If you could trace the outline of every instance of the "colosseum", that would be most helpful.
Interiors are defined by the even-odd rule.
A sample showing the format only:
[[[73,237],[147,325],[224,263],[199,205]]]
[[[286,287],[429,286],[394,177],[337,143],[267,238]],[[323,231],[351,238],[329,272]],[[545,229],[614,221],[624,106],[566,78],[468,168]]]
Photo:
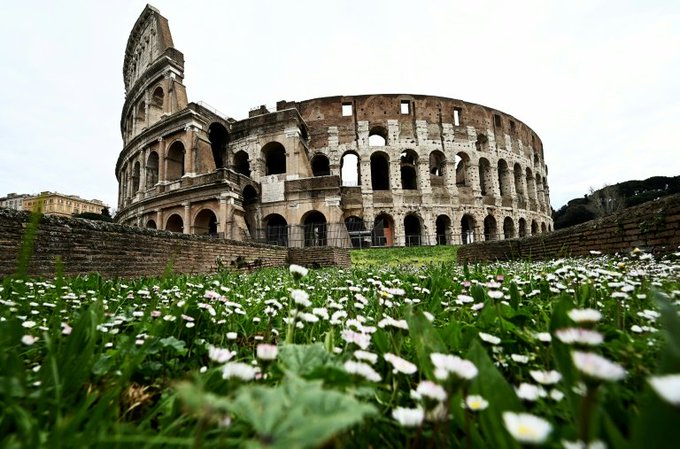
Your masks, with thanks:
[[[178,232],[293,246],[333,245],[346,247],[463,244],[478,240],[513,238],[552,230],[547,174],[542,143],[534,131],[515,117],[492,108],[460,100],[426,95],[386,94],[324,97],[302,101],[278,101],[275,108],[256,107],[242,121],[230,118],[204,103],[189,102],[183,81],[184,55],[174,47],[167,19],[151,6],[147,6],[133,27],[127,43],[123,68],[126,95],[120,124],[124,145],[115,167],[119,185],[117,221],[130,225]]]

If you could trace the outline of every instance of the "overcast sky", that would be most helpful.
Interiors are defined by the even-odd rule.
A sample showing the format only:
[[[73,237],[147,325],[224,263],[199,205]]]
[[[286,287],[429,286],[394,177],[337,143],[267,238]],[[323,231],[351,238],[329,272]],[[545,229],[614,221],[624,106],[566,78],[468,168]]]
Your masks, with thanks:
[[[482,1],[321,0],[299,1],[186,1],[156,0],[152,4],[168,19],[176,48],[185,54],[185,83],[190,101],[204,101],[227,115],[240,120],[256,105],[326,96],[380,93],[404,93],[438,95],[483,104],[513,115],[531,127],[543,140],[552,205],[555,209],[591,188],[654,175],[680,175],[680,150],[673,132],[680,120],[680,1],[600,1]],[[119,125],[124,96],[122,65],[128,34],[145,5],[145,1],[10,0],[0,3],[0,197],[9,192],[32,193],[48,190],[102,200],[116,208],[117,186],[114,169],[122,144]]]

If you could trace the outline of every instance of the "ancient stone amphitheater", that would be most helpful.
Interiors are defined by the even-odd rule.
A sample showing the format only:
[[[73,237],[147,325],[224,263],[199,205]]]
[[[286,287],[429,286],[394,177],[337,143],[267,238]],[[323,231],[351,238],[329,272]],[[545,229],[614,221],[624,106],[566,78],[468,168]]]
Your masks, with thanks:
[[[541,141],[534,131],[513,116],[495,109],[455,99],[422,95],[390,94],[327,97],[301,101],[279,101],[274,111],[262,106],[250,111],[248,119],[234,120],[203,103],[189,103],[183,81],[184,55],[174,47],[167,20],[155,8],[147,6],[136,22],[128,40],[123,69],[126,94],[120,125],[124,144],[116,165],[119,193],[117,221],[125,224],[187,233],[292,246],[328,245],[345,246],[370,246],[456,244],[484,240],[520,237],[552,230],[546,166]]]

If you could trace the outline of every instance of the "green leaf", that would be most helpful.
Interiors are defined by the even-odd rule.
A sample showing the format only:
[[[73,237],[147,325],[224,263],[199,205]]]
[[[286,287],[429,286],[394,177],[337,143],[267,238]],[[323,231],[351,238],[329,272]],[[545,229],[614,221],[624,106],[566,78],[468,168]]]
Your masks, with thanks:
[[[297,344],[291,344],[283,345],[279,351],[279,362],[289,371],[301,376],[309,374],[320,368],[328,365],[332,365],[332,357],[324,348],[321,343],[307,345]]]
[[[179,355],[184,355],[188,352],[185,346],[185,342],[174,337],[175,336],[171,336],[166,338],[160,339],[161,345],[165,348],[172,348]]]
[[[498,449],[519,447],[515,440],[506,432],[502,419],[502,411],[522,411],[522,406],[512,387],[497,369],[478,340],[474,340],[466,357],[477,366],[479,373],[472,383],[470,391],[484,397],[489,403],[489,407],[479,414],[482,433],[487,439],[488,447],[493,447]]]
[[[361,403],[351,396],[335,391],[323,389],[320,381],[306,381],[302,379],[289,377],[280,385],[276,387],[253,386],[241,387],[234,401],[227,406],[233,414],[251,425],[258,436],[258,440],[249,442],[251,447],[286,448],[297,448],[318,447],[343,430],[361,422],[367,416],[377,412],[373,406]]]
[[[413,343],[421,370],[423,370],[428,378],[433,379],[433,368],[430,359],[430,354],[434,352],[445,353],[447,347],[434,327],[420,310],[411,311],[411,313],[407,313],[406,318],[408,324],[410,337]]]

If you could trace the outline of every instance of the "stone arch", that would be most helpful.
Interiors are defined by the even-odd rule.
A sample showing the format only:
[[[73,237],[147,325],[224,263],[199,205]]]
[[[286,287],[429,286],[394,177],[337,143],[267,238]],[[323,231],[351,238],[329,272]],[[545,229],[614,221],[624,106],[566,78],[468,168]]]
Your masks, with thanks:
[[[511,217],[506,217],[503,222],[503,230],[504,238],[507,239],[514,238],[515,236],[515,229],[514,222]]]
[[[146,104],[144,100],[140,100],[140,101],[137,106],[135,115],[138,126],[138,131],[142,130],[145,127],[146,123]]]
[[[372,240],[373,246],[393,246],[394,242],[394,220],[388,213],[381,213],[376,216],[372,233]]]
[[[402,152],[400,156],[400,164],[401,186],[403,190],[418,190],[418,178],[417,173],[418,155],[414,150],[410,149]]]
[[[251,236],[254,236],[256,218],[257,206],[259,202],[259,195],[255,187],[249,184],[245,186],[242,192],[242,202],[245,213],[245,218],[246,226]]]
[[[488,137],[484,134],[483,133],[479,133],[475,142],[475,147],[477,151],[484,152],[488,152],[489,148],[489,141]]]
[[[328,157],[326,155],[319,153],[314,155],[311,161],[313,176],[326,176],[330,175],[330,165]]]
[[[341,159],[341,174],[342,186],[346,186],[351,187],[360,185],[360,159],[357,153],[352,151],[349,151],[344,153]]]
[[[517,196],[523,196],[524,192],[522,180],[523,171],[519,163],[515,163],[513,167],[514,182],[515,186],[515,191]]]
[[[136,194],[140,189],[141,166],[140,162],[136,160],[133,166],[132,179],[132,190],[133,194]]]
[[[491,174],[490,163],[487,158],[480,158],[478,163],[479,175],[480,189],[482,195],[493,195],[493,186],[491,178]]]
[[[251,172],[248,153],[244,150],[240,150],[234,154],[234,170],[238,173],[245,175],[250,178]]]
[[[371,156],[370,162],[371,166],[371,181],[373,190],[390,190],[389,157],[386,152],[376,151]]]
[[[352,215],[345,218],[344,222],[352,244],[352,247],[356,248],[360,248],[370,246],[370,241],[366,242],[365,240],[370,234],[366,229],[363,219],[357,216]]]
[[[304,228],[304,246],[327,246],[327,221],[325,216],[320,211],[313,210],[304,214],[302,218],[302,224]]]
[[[166,223],[165,230],[178,233],[182,233],[184,229],[184,225],[182,217],[178,214],[173,214],[168,217]]]
[[[375,147],[386,146],[387,142],[388,133],[386,129],[382,126],[374,126],[370,128],[368,140],[369,146]]]
[[[157,229],[157,226],[155,220],[151,219],[150,219],[146,222],[145,226],[146,228],[151,229]]]
[[[164,101],[164,92],[163,88],[159,85],[152,91],[151,100],[149,106],[149,114],[150,122],[157,122],[161,117],[163,113]]]
[[[484,236],[486,241],[495,240],[497,239],[497,223],[495,217],[489,214],[485,217],[484,222]]]
[[[439,245],[446,245],[450,243],[451,227],[451,220],[449,216],[444,214],[437,216],[435,221],[436,237],[436,243]]]
[[[475,242],[475,234],[476,220],[472,215],[468,214],[464,214],[461,220],[461,238],[462,244],[467,244]]]
[[[537,222],[534,220],[532,220],[531,225],[531,235],[533,236],[538,234],[539,227],[538,226]]]
[[[217,217],[213,210],[206,208],[199,211],[196,215],[194,219],[193,234],[202,235],[217,236]]]
[[[511,196],[511,187],[512,181],[509,168],[507,162],[503,159],[499,159],[498,164],[498,176],[499,188],[501,196]]]
[[[519,218],[518,222],[518,226],[519,238],[523,238],[527,236],[527,224],[525,219],[523,218]]]
[[[283,174],[287,172],[286,163],[286,149],[281,143],[273,141],[275,142],[270,142],[263,146],[261,151],[265,162],[265,175]]]
[[[429,171],[431,176],[439,177],[443,179],[446,173],[446,157],[442,151],[438,150],[435,150],[430,153],[429,158]]]
[[[416,213],[412,212],[407,214],[404,218],[404,224],[405,246],[420,246],[422,243],[422,225],[420,217]]]
[[[527,194],[529,201],[536,201],[536,186],[534,177],[531,169],[527,167],[526,170],[526,176]]]
[[[151,151],[147,157],[146,166],[146,189],[151,188],[155,186],[158,182],[159,172],[159,157],[157,152]]]
[[[455,158],[456,164],[456,182],[457,186],[464,187],[471,187],[471,181],[470,170],[471,164],[470,157],[464,152],[457,153]]]
[[[166,158],[166,179],[169,181],[179,180],[185,173],[184,164],[185,166],[185,149],[184,145],[181,141],[177,140],[169,147]]]
[[[288,246],[288,224],[285,218],[278,214],[271,214],[264,218],[266,238],[266,243],[274,245],[284,246]]]
[[[220,169],[225,167],[224,161],[226,160],[227,145],[229,138],[228,130],[220,123],[214,122],[209,126],[208,133],[208,138],[210,142],[214,161],[216,169]]]
[[[541,225],[541,233],[546,233],[547,231],[547,227],[545,222],[542,222]]]
[[[251,185],[249,184],[244,187],[242,194],[243,198],[243,206],[250,206],[258,203],[259,197],[257,190]]]

